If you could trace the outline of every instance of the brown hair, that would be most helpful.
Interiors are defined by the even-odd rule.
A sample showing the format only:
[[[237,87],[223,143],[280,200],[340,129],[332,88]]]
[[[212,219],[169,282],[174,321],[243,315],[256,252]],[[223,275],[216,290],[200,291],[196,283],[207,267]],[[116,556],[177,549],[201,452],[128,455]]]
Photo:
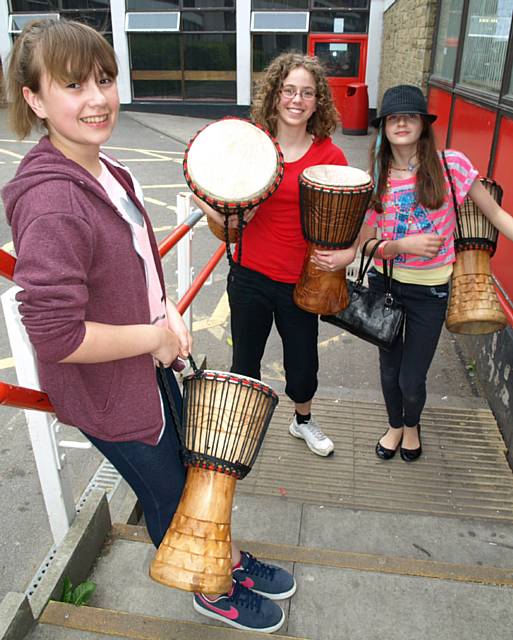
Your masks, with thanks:
[[[307,132],[322,140],[334,132],[338,121],[338,117],[327,81],[325,71],[318,58],[295,52],[286,52],[274,58],[265,70],[264,75],[258,86],[251,110],[251,114],[254,121],[270,131],[273,136],[277,136],[277,106],[280,99],[280,91],[284,81],[291,71],[301,67],[312,74],[315,80],[316,96],[316,110],[310,118],[307,124]]]
[[[416,175],[416,202],[429,209],[437,209],[441,207],[446,197],[446,183],[439,156],[437,152],[433,130],[430,122],[425,118],[421,116],[423,125],[421,134],[417,144],[417,151],[418,167]],[[370,165],[374,172],[375,180],[377,172],[377,187],[371,202],[371,206],[381,213],[384,209],[382,204],[386,191],[390,164],[393,158],[391,146],[385,134],[385,121],[383,120],[379,130],[372,143],[370,151]],[[381,138],[379,148],[376,153],[377,141]]]
[[[114,51],[102,35],[89,26],[73,21],[44,19],[32,21],[26,25],[15,42],[9,58],[7,77],[7,95],[9,102],[9,116],[11,127],[20,139],[27,137],[34,125],[41,122],[24,99],[22,88],[27,87],[34,93],[39,93],[42,72],[46,71],[52,80],[65,83],[72,82],[82,82],[89,77],[92,72],[101,72],[114,79],[119,74]]]

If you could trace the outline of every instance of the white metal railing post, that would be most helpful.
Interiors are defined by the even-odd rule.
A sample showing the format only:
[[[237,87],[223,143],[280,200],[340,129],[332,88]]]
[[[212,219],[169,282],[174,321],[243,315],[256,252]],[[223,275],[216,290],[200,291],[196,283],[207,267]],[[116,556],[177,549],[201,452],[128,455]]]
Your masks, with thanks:
[[[35,410],[26,410],[25,414],[50,526],[54,540],[57,545],[62,541],[75,517],[76,511],[69,468],[66,463],[65,454],[60,452],[56,437],[59,425],[54,415]],[[15,295],[21,288],[12,286],[1,297],[2,305],[11,349],[15,364],[18,383],[23,386],[35,389],[40,389],[34,353],[25,330],[22,324]]]
[[[177,245],[177,291],[178,301],[182,298],[191,286],[193,278],[192,255],[192,245],[193,231],[189,231]],[[180,225],[189,217],[191,210],[191,194],[183,192],[177,195],[177,224]],[[184,321],[189,331],[192,332],[192,307],[189,307],[183,314]]]

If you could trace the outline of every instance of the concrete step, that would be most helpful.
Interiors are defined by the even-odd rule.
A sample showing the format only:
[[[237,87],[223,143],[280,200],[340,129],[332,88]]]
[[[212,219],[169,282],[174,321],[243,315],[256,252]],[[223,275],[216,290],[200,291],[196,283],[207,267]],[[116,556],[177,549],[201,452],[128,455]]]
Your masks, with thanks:
[[[386,638],[392,640],[411,638],[412,632],[424,640],[494,638],[498,640],[510,640],[513,615],[510,604],[513,593],[513,564],[510,557],[513,544],[513,524],[487,521],[346,509],[299,503],[285,498],[260,498],[239,494],[234,500],[233,529],[235,538],[246,537],[241,546],[262,558],[294,571],[299,589],[291,600],[281,603],[287,615],[286,623],[276,638],[299,637],[313,640]],[[115,524],[90,577],[98,586],[90,607],[70,608],[58,603],[45,608],[38,627],[27,637],[31,640],[74,638],[89,640],[111,636],[152,640],[163,638],[241,638],[246,636],[211,621],[207,624],[191,607],[191,594],[166,588],[146,577],[155,551],[143,526]],[[56,635],[61,627],[82,635]]]

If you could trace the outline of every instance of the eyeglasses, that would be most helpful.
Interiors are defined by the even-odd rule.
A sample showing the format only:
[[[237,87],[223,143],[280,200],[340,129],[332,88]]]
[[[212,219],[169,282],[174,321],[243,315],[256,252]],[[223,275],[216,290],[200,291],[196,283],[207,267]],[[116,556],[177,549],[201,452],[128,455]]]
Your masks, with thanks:
[[[391,124],[395,124],[402,120],[407,123],[418,122],[421,118],[420,114],[416,113],[405,113],[401,114],[394,114],[386,116],[386,122]]]
[[[308,88],[299,89],[292,85],[287,85],[281,88],[281,95],[287,99],[293,99],[298,93],[302,99],[307,101],[312,100],[316,97],[316,92],[313,88]]]

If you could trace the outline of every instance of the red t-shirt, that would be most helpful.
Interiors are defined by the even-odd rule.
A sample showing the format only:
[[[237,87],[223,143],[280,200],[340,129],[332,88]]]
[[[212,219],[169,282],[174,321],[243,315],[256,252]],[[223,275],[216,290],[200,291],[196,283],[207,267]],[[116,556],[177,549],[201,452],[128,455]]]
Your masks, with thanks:
[[[242,241],[242,266],[259,272],[276,281],[295,284],[299,280],[307,248],[307,244],[302,234],[299,203],[299,175],[308,167],[323,164],[347,165],[347,161],[341,149],[334,144],[330,137],[323,140],[315,140],[305,155],[296,161],[285,163],[284,177],[276,192],[267,200],[259,206],[256,214],[244,231]]]

